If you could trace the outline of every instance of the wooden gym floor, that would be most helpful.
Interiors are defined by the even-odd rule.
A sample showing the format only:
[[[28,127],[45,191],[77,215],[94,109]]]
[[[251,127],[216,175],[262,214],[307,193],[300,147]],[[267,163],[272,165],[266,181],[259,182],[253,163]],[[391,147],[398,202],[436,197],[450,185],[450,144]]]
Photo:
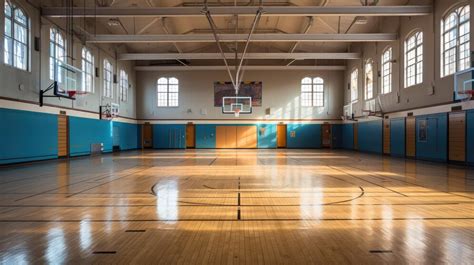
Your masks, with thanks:
[[[189,150],[185,151],[136,151],[104,156],[79,158],[68,161],[54,161],[0,168],[0,262],[8,264],[32,263],[161,264],[415,264],[474,264],[474,172],[466,168],[343,151],[315,150]]]

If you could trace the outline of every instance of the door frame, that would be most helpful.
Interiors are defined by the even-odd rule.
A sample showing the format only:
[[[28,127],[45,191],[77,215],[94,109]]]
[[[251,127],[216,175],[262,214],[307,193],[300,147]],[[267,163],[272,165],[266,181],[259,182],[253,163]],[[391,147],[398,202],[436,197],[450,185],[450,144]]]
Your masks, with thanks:
[[[287,148],[287,124],[279,123],[281,124],[277,124],[277,148]],[[279,131],[283,129],[280,129],[280,128],[284,128],[283,130],[284,134],[284,146],[280,146],[279,143],[280,134]]]
[[[141,148],[144,149],[152,149],[153,147],[153,125],[149,123],[144,123],[143,125],[142,123],[141,134]],[[145,146],[145,136],[144,138],[145,132],[145,127],[148,127],[149,125],[151,132],[151,139],[150,144],[149,146]]]
[[[323,123],[321,127],[321,147],[324,148],[332,148],[333,145],[332,140],[332,125],[329,123]],[[324,145],[324,133],[325,127],[329,128],[329,145]]]
[[[196,148],[196,125],[193,123],[187,123],[186,126],[186,130],[185,134],[186,140],[186,149],[192,149]],[[192,145],[189,145],[188,136],[190,137],[192,136]],[[188,128],[191,128],[192,126],[192,135],[190,134],[188,132]]]

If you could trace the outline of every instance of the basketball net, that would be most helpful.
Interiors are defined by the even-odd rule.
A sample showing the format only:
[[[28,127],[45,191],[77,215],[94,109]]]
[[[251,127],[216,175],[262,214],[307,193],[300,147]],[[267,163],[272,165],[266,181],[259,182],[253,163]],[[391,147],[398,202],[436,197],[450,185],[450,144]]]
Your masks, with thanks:
[[[234,110],[234,114],[236,118],[238,118],[240,114],[240,108],[239,110],[238,108]]]
[[[75,98],[77,96],[84,96],[88,94],[88,92],[82,91],[73,90],[69,90],[65,92],[67,93],[69,97]]]

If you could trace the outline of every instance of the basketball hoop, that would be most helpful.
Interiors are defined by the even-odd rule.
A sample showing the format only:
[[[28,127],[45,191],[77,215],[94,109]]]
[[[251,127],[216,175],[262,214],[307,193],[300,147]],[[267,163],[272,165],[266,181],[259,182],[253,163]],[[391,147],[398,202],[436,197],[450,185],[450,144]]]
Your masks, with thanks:
[[[240,114],[240,111],[242,111],[238,108],[237,107],[234,111],[234,114],[236,118],[238,118]]]
[[[474,95],[474,90],[465,90],[463,91],[459,91],[458,94],[461,95],[465,95],[467,96],[463,99],[461,100],[466,101],[467,101],[471,100]]]
[[[70,90],[65,93],[67,93],[69,97],[82,96],[87,95],[85,94],[89,94],[88,93],[84,91]]]

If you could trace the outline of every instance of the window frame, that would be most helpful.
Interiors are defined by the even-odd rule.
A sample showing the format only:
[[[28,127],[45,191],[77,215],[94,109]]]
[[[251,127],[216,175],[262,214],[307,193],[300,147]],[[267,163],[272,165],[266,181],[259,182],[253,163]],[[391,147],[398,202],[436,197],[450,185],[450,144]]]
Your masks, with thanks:
[[[156,83],[157,107],[162,108],[175,108],[179,107],[179,80],[175,77],[159,77]],[[169,88],[173,86],[177,89],[175,91],[171,91]],[[166,81],[166,83],[160,83],[160,80]],[[176,80],[175,84],[170,82],[175,80]]]
[[[82,83],[81,90],[84,92],[90,93],[94,93],[95,89],[94,88],[94,57],[91,52],[87,47],[83,47],[82,50]],[[89,77],[90,79],[90,87],[86,87],[86,78]]]
[[[315,78],[308,77],[304,77],[301,81],[301,107],[324,107],[325,105],[324,98],[325,100],[325,83],[323,78],[319,77],[313,77]],[[306,85],[311,87],[309,91],[305,91],[304,88]],[[305,83],[305,80],[310,80],[310,82]]]
[[[352,70],[350,77],[350,90],[351,102],[355,102],[358,101],[359,81],[359,70],[356,68]]]
[[[382,95],[388,94],[392,92],[393,84],[393,48],[391,47],[387,47],[382,54],[381,59],[381,94],[384,94]]]
[[[374,81],[375,77],[374,72],[374,63],[371,58],[370,60],[367,60],[364,66],[364,99],[367,100],[371,100],[373,99],[375,95],[374,86]],[[370,84],[371,94],[369,98],[369,88],[368,77],[369,79],[368,72],[368,66],[370,66],[371,73],[372,77],[371,78],[371,82]]]
[[[451,9],[441,20],[441,25],[440,29],[441,34],[440,39],[441,39],[440,48],[441,52],[440,75],[443,78],[467,69],[471,67],[470,36],[471,32],[470,25],[471,21],[469,4],[464,4]],[[454,15],[456,17],[453,25],[446,30],[446,26],[449,18]],[[450,52],[454,52],[454,61],[448,61],[446,57]],[[461,54],[466,50],[461,50],[462,46],[467,47],[467,57],[461,58]],[[461,21],[463,13],[468,8],[468,19]],[[464,35],[460,36],[461,28],[466,25],[469,31],[464,33]],[[446,40],[450,34],[454,34],[453,39],[451,39],[447,42]],[[455,42],[452,47],[446,48],[451,42]],[[465,39],[465,41],[461,43],[461,39]],[[449,67],[455,68],[453,70]]]
[[[63,63],[65,62],[66,46],[66,40],[60,30],[55,27],[50,27],[49,46],[49,66],[50,68],[49,73],[49,77],[51,81],[55,81],[59,83],[61,82],[61,78],[56,70],[58,62],[59,61]],[[62,39],[62,44],[58,41]],[[64,56],[60,57],[59,53],[60,53]],[[52,40],[52,36],[54,36],[53,38]]]
[[[122,69],[120,72],[119,86],[120,88],[120,101],[125,102],[129,101],[128,100],[129,81],[129,77],[126,71]]]
[[[110,63],[108,59],[104,59],[103,64],[103,87],[103,97],[109,98],[113,99],[113,67],[111,63]]]
[[[417,30],[406,37],[404,44],[404,87],[407,88],[418,85],[423,83],[424,67],[424,34],[422,30]],[[414,73],[413,75],[407,76],[411,66],[413,67]],[[410,40],[414,39],[414,43],[413,47],[409,48]],[[409,56],[411,52],[414,52],[414,56],[410,59]],[[413,64],[408,64],[409,60],[413,60]],[[409,82],[412,78],[414,82]]]
[[[30,32],[31,28],[30,19],[24,9],[8,0],[5,0],[4,7],[4,27],[3,31],[4,39],[3,63],[14,68],[25,71],[30,71]],[[23,28],[25,36],[23,42],[17,35],[17,28]],[[17,11],[21,12],[24,17],[24,22],[17,18]],[[8,20],[10,25],[9,29],[10,33],[7,32],[7,22]],[[7,4],[10,10],[10,14],[7,14]],[[21,63],[17,60],[18,57],[23,59]],[[18,50],[20,46],[22,48],[20,53]],[[9,51],[7,47],[11,49]]]

